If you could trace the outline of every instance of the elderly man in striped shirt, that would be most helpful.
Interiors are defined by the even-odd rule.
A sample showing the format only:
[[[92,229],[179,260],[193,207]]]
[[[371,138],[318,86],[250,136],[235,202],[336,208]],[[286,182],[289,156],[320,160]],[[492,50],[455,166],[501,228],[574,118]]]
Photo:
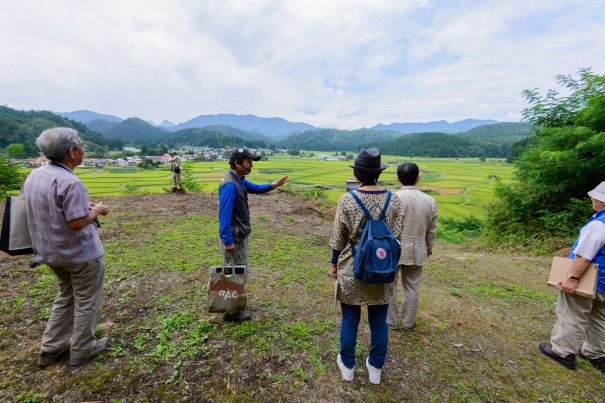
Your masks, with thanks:
[[[82,365],[108,348],[111,343],[110,336],[96,341],[94,334],[102,304],[103,294],[103,280],[105,268],[104,251],[97,233],[97,216],[109,214],[109,208],[101,203],[91,205],[86,187],[72,171],[84,161],[84,144],[75,129],[60,127],[44,130],[36,140],[37,146],[51,162],[47,165],[34,170],[26,178],[22,191],[26,201],[29,229],[35,255],[34,262],[48,265],[56,275],[61,290],[54,303],[42,340],[38,366],[44,368],[52,364],[68,353],[70,366],[75,367]]]

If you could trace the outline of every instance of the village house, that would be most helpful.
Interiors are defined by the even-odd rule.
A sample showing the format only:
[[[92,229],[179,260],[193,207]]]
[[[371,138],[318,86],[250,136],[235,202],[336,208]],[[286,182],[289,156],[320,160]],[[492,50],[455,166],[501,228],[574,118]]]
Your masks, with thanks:
[[[34,166],[41,166],[48,165],[50,162],[50,160],[44,157],[39,157],[34,160],[27,160],[27,163]]]

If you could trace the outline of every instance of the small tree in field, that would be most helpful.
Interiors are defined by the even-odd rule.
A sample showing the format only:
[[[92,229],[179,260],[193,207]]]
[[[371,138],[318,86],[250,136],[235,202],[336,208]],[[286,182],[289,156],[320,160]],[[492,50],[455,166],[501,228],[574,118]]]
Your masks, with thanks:
[[[508,239],[515,243],[574,235],[590,213],[591,209],[586,193],[605,179],[605,80],[605,76],[592,73],[589,69],[581,69],[577,79],[570,76],[558,76],[557,81],[572,92],[566,97],[551,89],[543,97],[535,90],[527,90],[522,93],[531,105],[522,112],[525,119],[539,127],[532,139],[514,160],[517,181],[510,185],[497,185],[496,190],[497,200],[488,207],[487,230],[500,241]]]
[[[197,182],[193,174],[192,164],[189,160],[182,163],[182,182],[186,190],[190,192],[202,192],[203,185]]]

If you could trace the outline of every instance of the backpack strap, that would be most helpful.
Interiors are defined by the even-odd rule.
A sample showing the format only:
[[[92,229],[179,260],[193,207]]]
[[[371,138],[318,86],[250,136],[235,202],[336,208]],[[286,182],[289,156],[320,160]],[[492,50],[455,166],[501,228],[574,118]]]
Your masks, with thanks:
[[[353,190],[353,191],[350,192],[351,195],[358,204],[367,218],[371,220],[371,216],[369,212],[363,203]],[[351,245],[352,255],[354,256],[356,252],[356,248],[351,238],[349,238],[350,244]]]
[[[367,218],[371,219],[371,216],[369,212],[363,203],[360,199],[355,193],[356,192],[352,191],[350,193],[361,208]]]
[[[381,220],[385,220],[386,218],[386,212],[390,202],[391,197],[391,193],[388,189],[387,191],[387,198],[381,214],[380,217]]]

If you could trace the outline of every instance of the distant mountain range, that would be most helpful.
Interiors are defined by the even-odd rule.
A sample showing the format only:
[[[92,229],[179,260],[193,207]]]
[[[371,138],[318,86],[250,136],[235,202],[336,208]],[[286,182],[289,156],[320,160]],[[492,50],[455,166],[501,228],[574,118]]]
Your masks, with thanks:
[[[449,134],[465,132],[476,127],[498,123],[494,120],[484,120],[466,119],[461,121],[450,123],[444,120],[422,123],[392,123],[387,125],[381,124],[372,127],[372,129],[378,130],[393,131],[403,134],[415,133],[432,132],[448,133]]]
[[[27,138],[23,141],[29,154],[36,154],[34,141],[41,128],[61,125],[75,128],[81,132],[91,151],[96,149],[119,150],[125,145],[156,147],[160,145],[171,147],[185,146],[236,147],[245,146],[255,148],[273,146],[280,148],[320,151],[357,151],[361,148],[378,147],[386,154],[406,156],[451,157],[508,157],[513,147],[520,144],[532,134],[532,127],[526,123],[499,123],[493,120],[468,119],[452,123],[441,121],[422,123],[395,123],[354,130],[344,130],[319,128],[303,123],[292,123],[280,118],[263,118],[251,115],[202,115],[178,125],[168,121],[156,124],[135,117],[126,119],[85,110],[55,114],[43,111],[19,111],[4,107],[0,109],[0,148],[17,141],[21,133],[28,132]],[[45,124],[40,125],[41,118]]]
[[[290,135],[320,130],[320,128],[304,123],[299,122],[293,123],[281,118],[267,118],[250,115],[219,114],[215,115],[202,115],[179,124],[164,120],[160,125],[152,122],[146,122],[151,126],[159,127],[174,132],[185,129],[224,126],[235,128],[245,132],[254,133],[273,139],[283,138]],[[370,128],[374,130],[392,132],[403,134],[427,132],[438,132],[451,134],[465,132],[476,127],[498,123],[494,120],[486,120],[466,119],[461,121],[450,123],[444,120],[422,123],[402,123],[378,124]],[[90,128],[104,135],[110,131],[112,127],[124,121],[121,117],[106,115],[86,110],[78,110],[80,111],[56,113],[59,115],[85,124]]]
[[[182,123],[176,124],[169,121],[165,120],[160,124],[155,124],[152,122],[147,122],[148,124],[174,132],[186,129],[197,128],[203,128],[211,126],[229,126],[247,132],[253,133],[271,138],[276,138],[285,136],[294,133],[318,129],[314,126],[304,123],[293,123],[281,118],[265,118],[252,115],[219,114],[217,115],[201,115]],[[90,128],[104,134],[110,131],[115,125],[119,124],[125,120],[116,116],[110,115],[105,115],[86,110],[80,110],[80,111],[56,113],[60,116],[86,124]]]

